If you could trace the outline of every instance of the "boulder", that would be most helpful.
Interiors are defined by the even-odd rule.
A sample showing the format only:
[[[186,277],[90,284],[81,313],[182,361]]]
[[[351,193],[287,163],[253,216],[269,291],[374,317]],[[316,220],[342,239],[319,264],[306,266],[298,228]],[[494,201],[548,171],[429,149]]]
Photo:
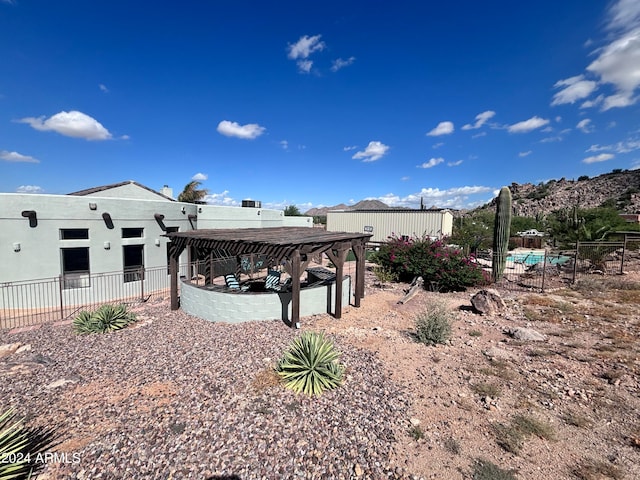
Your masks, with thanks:
[[[515,339],[525,341],[546,341],[546,336],[532,329],[520,327],[515,328],[509,329],[506,331],[509,335]]]
[[[506,304],[498,292],[493,289],[484,289],[472,296],[471,301],[472,305],[476,311],[482,314],[491,315],[502,313],[506,308]]]
[[[18,343],[4,344],[0,345],[0,358],[3,358],[13,354],[14,353],[23,345],[21,343],[17,342]]]

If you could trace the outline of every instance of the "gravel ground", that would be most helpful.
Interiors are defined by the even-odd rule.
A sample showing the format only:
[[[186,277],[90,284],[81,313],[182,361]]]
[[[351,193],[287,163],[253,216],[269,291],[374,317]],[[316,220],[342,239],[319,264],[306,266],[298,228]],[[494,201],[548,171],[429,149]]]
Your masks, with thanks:
[[[3,407],[14,406],[30,425],[54,425],[64,441],[55,451],[68,454],[66,460],[49,463],[42,478],[99,479],[104,478],[129,478],[148,479],[193,478],[265,479],[272,478],[407,478],[406,472],[391,463],[396,436],[410,425],[407,413],[409,402],[401,388],[385,375],[383,367],[372,352],[336,343],[348,372],[343,387],[314,398],[295,394],[279,385],[271,370],[283,351],[298,332],[277,321],[250,322],[237,325],[206,322],[160,304],[140,309],[138,327],[103,335],[76,336],[68,325],[9,335],[0,333],[0,344],[18,342],[31,347],[0,360],[0,393]]]

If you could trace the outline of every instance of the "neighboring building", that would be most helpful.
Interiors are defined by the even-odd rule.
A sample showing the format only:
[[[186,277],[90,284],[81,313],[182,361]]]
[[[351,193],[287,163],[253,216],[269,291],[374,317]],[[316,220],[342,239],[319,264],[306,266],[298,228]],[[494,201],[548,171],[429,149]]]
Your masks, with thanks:
[[[331,211],[327,212],[327,231],[357,232],[372,233],[371,243],[381,243],[386,241],[390,235],[413,237],[429,236],[431,238],[440,238],[452,235],[453,221],[453,215],[449,210],[437,209],[406,210],[402,209],[387,209],[383,210],[375,210]]]
[[[67,195],[19,194],[0,193],[0,284],[62,276],[64,289],[90,288],[89,275],[122,271],[122,281],[127,284],[141,279],[137,272],[143,269],[167,266],[169,240],[163,236],[167,231],[185,231],[197,229],[290,226],[312,226],[312,217],[285,217],[283,211],[259,208],[228,207],[182,203],[133,181],[84,190]],[[166,185],[163,190],[170,193]]]

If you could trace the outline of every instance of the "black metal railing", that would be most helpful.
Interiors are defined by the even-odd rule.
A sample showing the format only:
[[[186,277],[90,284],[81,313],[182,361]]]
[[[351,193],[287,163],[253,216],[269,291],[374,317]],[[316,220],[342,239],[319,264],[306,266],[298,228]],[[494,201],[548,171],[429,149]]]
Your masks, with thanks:
[[[106,303],[115,304],[121,303],[134,304],[156,299],[166,298],[170,296],[170,277],[166,266],[149,268],[93,274],[73,274],[44,279],[0,283],[0,330],[8,329],[64,320],[72,318],[81,310],[93,310]],[[186,276],[188,271],[187,265],[180,265],[180,276]]]

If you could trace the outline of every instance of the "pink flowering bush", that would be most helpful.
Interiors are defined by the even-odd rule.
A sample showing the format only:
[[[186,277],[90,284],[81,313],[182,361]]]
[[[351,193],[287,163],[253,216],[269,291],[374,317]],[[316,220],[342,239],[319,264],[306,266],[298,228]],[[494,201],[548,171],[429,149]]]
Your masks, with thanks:
[[[416,238],[403,238],[391,235],[386,243],[382,245],[372,260],[386,269],[396,274],[401,281],[410,281],[417,276],[422,276],[427,287],[433,282],[438,286],[440,291],[463,291],[468,287],[487,283],[482,269],[475,262],[475,258],[464,255],[461,250],[449,247],[441,240],[432,240],[428,237]]]

